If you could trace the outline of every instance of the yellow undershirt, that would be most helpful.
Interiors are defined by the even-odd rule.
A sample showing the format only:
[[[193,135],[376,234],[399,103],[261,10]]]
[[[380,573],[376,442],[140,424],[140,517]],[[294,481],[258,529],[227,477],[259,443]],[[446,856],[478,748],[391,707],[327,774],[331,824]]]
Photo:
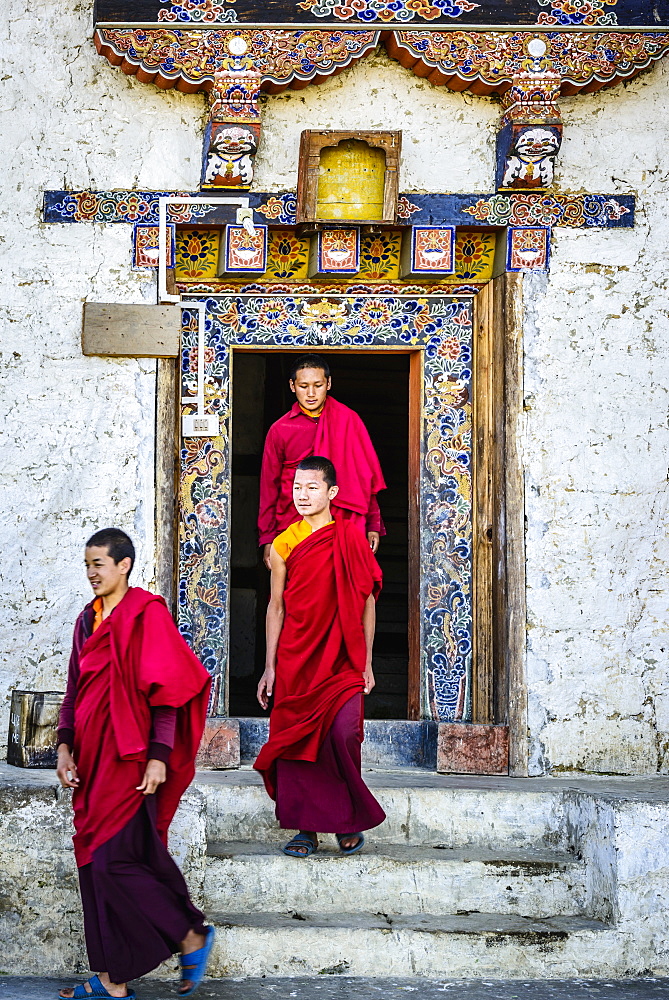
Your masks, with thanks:
[[[275,538],[272,544],[279,555],[286,561],[294,548],[302,541],[314,532],[312,531],[320,529],[312,529],[308,522],[304,519],[296,522]],[[335,523],[332,519],[328,524]]]
[[[316,411],[311,411],[306,409],[300,405],[300,409],[303,414],[313,419],[317,419],[322,413],[325,406],[325,401],[320,408]]]

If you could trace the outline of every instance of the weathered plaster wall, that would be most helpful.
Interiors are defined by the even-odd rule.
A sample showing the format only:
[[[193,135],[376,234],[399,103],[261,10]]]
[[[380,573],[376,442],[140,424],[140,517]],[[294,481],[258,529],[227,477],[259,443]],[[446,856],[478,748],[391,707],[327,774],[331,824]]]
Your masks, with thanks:
[[[196,183],[201,99],[161,93],[119,73],[97,56],[91,42],[90,4],[12,3],[3,10],[1,126],[6,160],[0,175],[3,242],[0,359],[0,536],[3,542],[0,575],[0,748],[5,751],[9,691],[13,686],[62,690],[73,621],[89,592],[82,569],[82,542],[96,528],[116,524],[130,531],[140,545],[135,581],[147,585],[153,577],[153,457],[155,361],[83,358],[80,343],[83,301],[156,301],[152,278],[130,269],[130,230],[127,226],[44,225],[40,222],[42,192],[48,188],[191,187]]]
[[[527,430],[524,452],[527,471],[528,557],[528,666],[532,770],[578,769],[624,773],[667,771],[669,738],[667,483],[669,348],[667,268],[669,233],[666,216],[669,134],[664,113],[669,93],[669,65],[665,62],[627,87],[563,102],[566,138],[559,179],[564,189],[633,192],[639,197],[636,229],[603,232],[557,229],[550,276],[527,281],[526,368]]]
[[[662,769],[669,740],[669,694],[664,637],[667,608],[665,575],[667,347],[666,226],[667,69],[662,65],[628,87],[563,101],[566,135],[557,181],[565,190],[635,191],[640,199],[637,229],[615,232],[557,230],[551,275],[527,281],[526,377],[527,415],[523,451],[527,472],[528,554],[528,673],[533,773],[559,768],[629,772]],[[4,272],[1,404],[6,417],[0,438],[3,554],[0,591],[5,612],[0,628],[0,742],[7,720],[7,693],[12,686],[61,687],[72,620],[88,591],[79,565],[81,539],[96,527],[113,522],[132,530],[141,547],[136,582],[150,584],[153,573],[153,420],[155,379],[153,362],[82,358],[79,343],[82,301],[155,301],[154,280],[130,268],[130,230],[124,226],[44,226],[39,219],[44,188],[197,188],[204,100],[141,84],[109,66],[92,48],[90,2],[69,10],[44,0],[29,7],[12,0],[4,21],[2,126],[12,158],[3,174]],[[294,188],[299,134],[303,128],[401,128],[404,134],[401,186],[405,190],[490,191],[492,183],[497,102],[434,88],[380,53],[320,86],[267,98],[255,187],[266,190]]]
[[[386,129],[403,131],[400,190],[444,192],[490,191],[494,181],[494,127],[499,117],[499,105],[494,99],[456,93],[434,86],[405,69],[381,50],[343,73],[320,84],[298,91],[288,91],[266,99],[263,112],[263,131],[256,166],[255,186],[260,190],[294,189],[297,182],[297,154],[302,129]]]

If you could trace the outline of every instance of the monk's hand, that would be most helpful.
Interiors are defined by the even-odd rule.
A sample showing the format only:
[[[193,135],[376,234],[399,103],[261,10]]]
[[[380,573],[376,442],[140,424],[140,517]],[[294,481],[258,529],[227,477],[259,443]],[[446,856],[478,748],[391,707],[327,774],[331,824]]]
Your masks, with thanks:
[[[271,543],[269,543],[264,545],[263,554],[263,561],[268,571],[271,571],[270,557],[271,551]]]
[[[370,547],[374,555],[378,551],[380,539],[380,534],[376,531],[368,531],[367,536]]]
[[[147,763],[142,782],[136,789],[146,795],[150,795],[154,794],[160,785],[166,781],[166,764],[162,761],[151,759]]]
[[[75,762],[68,746],[64,743],[59,745],[58,750],[56,774],[62,786],[66,788],[77,788],[80,783]]]
[[[257,691],[257,697],[259,702],[263,709],[267,710],[269,703],[269,699],[272,695],[275,679],[275,670],[270,667],[266,667],[264,672],[260,680]]]
[[[364,690],[365,695],[369,694],[375,686],[375,680],[373,672],[372,665],[368,664],[363,672]]]

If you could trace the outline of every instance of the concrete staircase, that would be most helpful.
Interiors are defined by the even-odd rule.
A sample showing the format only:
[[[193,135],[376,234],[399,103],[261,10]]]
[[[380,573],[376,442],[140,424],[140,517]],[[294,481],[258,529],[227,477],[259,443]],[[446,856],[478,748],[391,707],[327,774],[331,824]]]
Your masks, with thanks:
[[[331,836],[310,860],[289,859],[279,851],[287,836],[275,824],[273,809],[257,775],[249,769],[200,773],[183,800],[170,832],[170,846],[183,869],[195,899],[219,928],[210,972],[214,977],[335,975],[448,978],[618,978],[643,974],[669,975],[669,781],[666,777],[525,779],[441,776],[418,767],[395,770],[369,766],[364,775],[389,814],[385,824],[370,832],[365,852],[348,858],[338,854]],[[70,794],[58,787],[53,772],[24,770],[0,764],[0,942],[5,966],[17,974],[56,975],[86,972],[81,911],[72,847]],[[168,963],[158,974],[173,979],[175,963]]]
[[[200,774],[197,785],[206,797],[207,849],[202,885],[204,907],[219,931],[212,972],[213,976],[301,976],[339,973],[358,976],[543,977],[594,975],[615,961],[617,943],[606,901],[589,899],[587,862],[570,846],[562,792],[532,791],[533,782],[448,778],[410,768],[395,771],[370,768],[365,777],[389,815],[384,825],[369,833],[365,852],[348,858],[338,853],[334,837],[324,837],[317,854],[306,860],[288,858],[279,850],[287,838],[276,826],[272,807],[257,776],[249,770]]]

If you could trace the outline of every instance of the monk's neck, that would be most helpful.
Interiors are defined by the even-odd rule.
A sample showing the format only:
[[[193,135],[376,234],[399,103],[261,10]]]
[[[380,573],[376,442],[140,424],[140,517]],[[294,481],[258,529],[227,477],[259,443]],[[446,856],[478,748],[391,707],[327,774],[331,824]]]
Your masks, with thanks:
[[[313,532],[325,526],[333,520],[329,504],[326,510],[318,514],[311,516],[305,516],[304,519],[310,526]]]
[[[300,405],[300,409],[302,413],[314,419],[318,418],[322,414],[327,402],[327,396],[321,407],[316,410],[308,410]]]
[[[125,588],[116,590],[112,593],[102,597],[102,616],[104,620],[123,599],[126,595],[130,587],[126,584]]]

